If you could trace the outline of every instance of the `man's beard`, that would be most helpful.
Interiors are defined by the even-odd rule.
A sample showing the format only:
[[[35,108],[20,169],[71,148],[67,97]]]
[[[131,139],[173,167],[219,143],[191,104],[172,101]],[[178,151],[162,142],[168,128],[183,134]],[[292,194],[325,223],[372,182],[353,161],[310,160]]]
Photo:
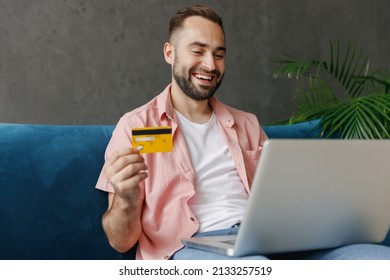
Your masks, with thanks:
[[[188,72],[188,78],[186,74],[185,74],[187,70],[184,66],[179,70],[180,65],[175,59],[175,63],[173,67],[173,76],[178,85],[183,92],[189,97],[195,100],[201,101],[211,98],[219,87],[223,79],[223,75],[217,70],[211,71],[206,71],[201,69],[201,72],[209,74],[214,74],[217,82],[213,85],[211,87],[205,86],[204,87],[200,86],[203,90],[198,90],[193,84],[191,80],[192,75],[197,69],[193,66]]]

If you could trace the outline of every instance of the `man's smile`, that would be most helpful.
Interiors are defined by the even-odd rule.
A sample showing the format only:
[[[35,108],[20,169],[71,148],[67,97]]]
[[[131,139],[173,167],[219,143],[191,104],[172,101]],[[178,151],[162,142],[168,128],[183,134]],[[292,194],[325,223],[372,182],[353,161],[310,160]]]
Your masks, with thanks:
[[[217,78],[220,76],[219,71],[215,71],[211,72],[208,73],[204,71],[194,72],[190,71],[192,72],[191,75],[194,78],[193,82],[198,84],[200,86],[207,86],[207,87],[211,86],[215,83],[217,82]]]
[[[214,75],[205,74],[197,73],[192,74],[197,78],[203,80],[211,81],[214,77]]]

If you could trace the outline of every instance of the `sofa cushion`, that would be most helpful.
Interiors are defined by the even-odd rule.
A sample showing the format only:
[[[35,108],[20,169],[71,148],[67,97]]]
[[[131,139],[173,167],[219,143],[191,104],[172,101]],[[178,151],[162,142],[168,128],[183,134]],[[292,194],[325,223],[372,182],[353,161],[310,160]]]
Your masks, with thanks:
[[[319,138],[321,132],[319,124],[321,120],[315,120],[311,121],[294,124],[288,125],[273,125],[263,126],[263,128],[269,138]]]
[[[1,234],[0,243],[0,259],[120,259],[124,256],[117,253],[109,246],[101,226],[101,217],[107,207],[107,196],[104,192],[98,191],[94,188],[104,160],[103,155],[112,131],[113,126],[61,126],[1,124],[0,129],[0,186],[1,190],[0,201],[0,230]]]

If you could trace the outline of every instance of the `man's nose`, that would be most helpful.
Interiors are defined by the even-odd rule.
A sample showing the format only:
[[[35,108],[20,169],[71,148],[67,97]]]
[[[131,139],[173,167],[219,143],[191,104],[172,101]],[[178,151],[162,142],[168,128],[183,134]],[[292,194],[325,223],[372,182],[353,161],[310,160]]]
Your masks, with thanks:
[[[206,54],[203,59],[202,64],[203,67],[209,71],[211,71],[215,70],[216,66],[214,56],[213,54]]]

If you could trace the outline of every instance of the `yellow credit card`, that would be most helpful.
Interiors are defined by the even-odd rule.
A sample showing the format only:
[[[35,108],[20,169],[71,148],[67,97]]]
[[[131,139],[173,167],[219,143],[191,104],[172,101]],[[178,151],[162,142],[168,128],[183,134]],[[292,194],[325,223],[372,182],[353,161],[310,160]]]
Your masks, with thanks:
[[[132,144],[133,148],[138,149],[142,153],[172,152],[173,147],[172,132],[172,128],[168,126],[164,127],[154,127],[136,128],[132,130]]]

